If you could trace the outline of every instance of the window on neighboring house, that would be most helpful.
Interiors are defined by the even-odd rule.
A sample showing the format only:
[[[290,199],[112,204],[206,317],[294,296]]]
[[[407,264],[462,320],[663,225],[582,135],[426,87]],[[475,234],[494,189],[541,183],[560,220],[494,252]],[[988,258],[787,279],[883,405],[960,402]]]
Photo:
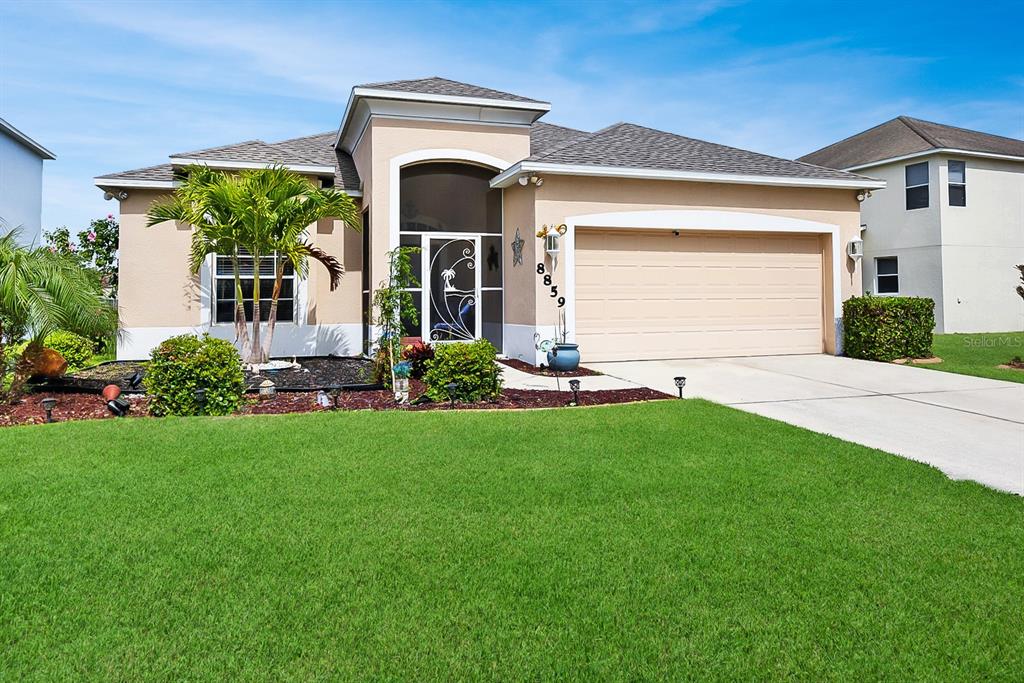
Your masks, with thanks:
[[[906,204],[907,210],[929,207],[929,171],[928,162],[923,162],[905,166]]]
[[[948,165],[948,185],[949,205],[962,207],[966,206],[966,165],[964,161],[949,160]]]
[[[255,277],[253,259],[244,251],[238,258],[243,302],[247,321],[253,321],[253,297],[255,282],[259,281],[260,320],[268,320],[279,257],[275,254],[261,257],[259,277]],[[216,255],[215,259],[214,290],[215,323],[234,323],[235,293],[234,273],[231,256]],[[277,322],[293,322],[295,312],[295,278],[292,264],[286,260],[280,295],[278,301]]]
[[[875,259],[876,277],[876,292],[879,294],[895,294],[899,293],[899,287],[898,264],[897,257],[880,257]]]

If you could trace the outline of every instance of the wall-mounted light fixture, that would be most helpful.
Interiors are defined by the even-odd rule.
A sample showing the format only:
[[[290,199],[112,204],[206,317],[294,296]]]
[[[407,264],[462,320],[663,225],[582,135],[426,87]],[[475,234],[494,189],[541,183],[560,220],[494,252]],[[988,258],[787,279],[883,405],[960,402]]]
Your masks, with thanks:
[[[847,255],[854,260],[858,260],[862,258],[864,254],[863,241],[860,237],[856,237],[847,242]]]
[[[871,191],[863,190],[858,193],[856,197],[858,202],[862,202],[871,197],[872,195]]]

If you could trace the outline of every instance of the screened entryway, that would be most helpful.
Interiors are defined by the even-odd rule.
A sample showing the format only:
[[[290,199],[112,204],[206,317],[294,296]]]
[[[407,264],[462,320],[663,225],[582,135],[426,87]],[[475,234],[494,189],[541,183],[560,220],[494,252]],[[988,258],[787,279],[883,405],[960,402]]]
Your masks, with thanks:
[[[501,190],[489,188],[489,182],[496,171],[468,164],[430,162],[402,168],[400,191],[400,245],[417,247],[422,251],[412,259],[414,273],[421,286],[410,290],[419,313],[419,325],[406,324],[405,334],[433,342],[469,341],[478,338],[486,338],[500,350],[502,346],[502,299]]]

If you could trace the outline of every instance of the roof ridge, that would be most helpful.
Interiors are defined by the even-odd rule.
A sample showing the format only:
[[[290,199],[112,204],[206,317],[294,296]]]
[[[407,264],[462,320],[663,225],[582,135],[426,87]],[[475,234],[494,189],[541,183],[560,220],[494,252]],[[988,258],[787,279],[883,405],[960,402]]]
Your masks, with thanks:
[[[940,148],[941,146],[938,141],[924,131],[918,126],[916,121],[909,116],[901,115],[897,119],[906,126],[913,132],[934,148]]]
[[[1021,139],[978,130],[965,128],[965,127],[946,124],[908,116],[902,116],[901,118],[918,123],[923,123],[943,128],[955,130],[978,135],[997,138],[1014,142],[1022,142]]]
[[[170,154],[169,157],[173,158],[178,157],[184,157],[186,158],[194,154],[218,151],[255,143],[269,144],[262,140],[258,139],[252,139],[245,141],[207,148],[192,150],[187,152],[175,153]]]
[[[882,122],[862,131],[857,132],[835,142],[815,150],[810,151],[806,154],[800,156],[801,159],[812,154],[816,154],[847,142],[876,129],[880,128],[891,123],[899,121],[899,116]]]
[[[333,136],[337,134],[337,129],[319,133],[296,137],[294,138],[289,138],[272,143],[267,143],[275,146],[280,144],[302,140],[329,135]]]
[[[581,131],[582,135],[578,137],[553,146],[536,155],[531,155],[527,158],[534,161],[541,160],[550,155],[563,150],[587,140],[591,139],[606,128],[599,131],[589,132]]]

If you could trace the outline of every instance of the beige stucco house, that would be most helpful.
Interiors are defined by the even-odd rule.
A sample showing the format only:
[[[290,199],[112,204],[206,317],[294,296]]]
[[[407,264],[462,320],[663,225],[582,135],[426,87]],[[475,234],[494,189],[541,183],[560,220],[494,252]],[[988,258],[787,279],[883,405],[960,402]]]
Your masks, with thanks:
[[[902,116],[800,158],[804,161],[868,175],[887,181],[887,189],[873,192],[862,204],[865,291],[881,295],[925,296],[935,300],[936,332],[1000,332],[1024,330],[1024,303],[1015,291],[1019,275],[1014,265],[1024,263],[1024,141]]]
[[[194,330],[231,339],[232,288],[218,286],[230,274],[224,261],[212,257],[196,278],[187,269],[188,225],[144,227],[147,206],[175,188],[176,171],[197,163],[228,170],[279,164],[346,191],[362,205],[361,233],[329,220],[309,228],[312,240],[343,261],[347,271],[340,289],[330,293],[325,275],[312,268],[308,279],[288,282],[274,341],[273,355],[359,354],[375,334],[364,321],[373,288],[386,277],[386,253],[400,245],[421,247],[415,266],[421,285],[413,291],[422,322],[407,333],[440,342],[486,337],[508,356],[541,363],[538,341],[553,338],[561,320],[585,361],[836,352],[841,332],[841,300],[861,292],[860,262],[847,256],[847,245],[860,236],[860,195],[885,183],[850,173],[722,146],[624,122],[590,133],[541,122],[552,106],[546,102],[439,78],[356,86],[336,131],[274,143],[253,141],[171,156],[166,164],[95,178],[96,185],[121,203],[120,309],[124,332],[118,351],[119,358],[141,358],[168,336]],[[565,225],[558,239],[537,239],[537,230]]]

